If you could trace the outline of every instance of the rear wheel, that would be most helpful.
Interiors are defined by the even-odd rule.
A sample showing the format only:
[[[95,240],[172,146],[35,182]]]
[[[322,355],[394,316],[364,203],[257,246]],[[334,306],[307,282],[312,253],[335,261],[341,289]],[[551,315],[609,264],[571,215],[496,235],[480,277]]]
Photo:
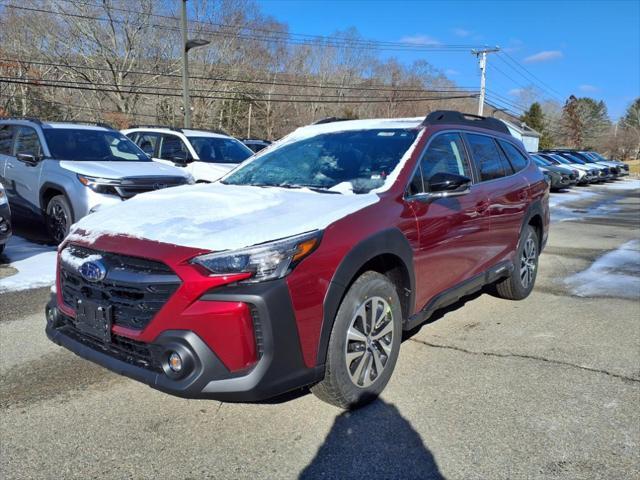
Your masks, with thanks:
[[[534,286],[537,274],[538,267],[539,245],[539,239],[536,231],[531,225],[527,225],[523,230],[516,255],[514,269],[509,277],[496,284],[497,295],[502,298],[514,300],[520,300],[526,298],[531,292]]]
[[[388,383],[396,363],[400,346],[402,331],[402,316],[399,298],[394,286],[387,277],[377,272],[369,271],[360,276],[349,289],[343,300],[337,313],[329,342],[324,380],[312,387],[312,392],[323,401],[345,409],[357,407],[369,402],[379,395]]]
[[[46,212],[46,224],[47,230],[50,236],[57,244],[61,243],[68,234],[71,226],[73,223],[73,218],[70,205],[68,201],[64,195],[57,195],[52,198],[47,205]]]

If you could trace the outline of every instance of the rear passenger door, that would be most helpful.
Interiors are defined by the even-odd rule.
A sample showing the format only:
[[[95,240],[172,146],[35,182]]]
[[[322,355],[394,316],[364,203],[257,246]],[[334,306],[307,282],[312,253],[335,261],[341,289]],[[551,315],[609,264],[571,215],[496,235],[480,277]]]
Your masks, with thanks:
[[[428,180],[436,173],[445,172],[475,178],[460,132],[446,132],[435,135],[430,141],[422,156],[409,186],[406,198],[416,217],[419,235],[419,248],[414,254],[416,278],[416,299],[422,307],[436,296],[485,270],[490,240],[489,223],[486,211],[488,204],[483,190],[475,185],[471,185],[470,192],[463,195],[441,198],[421,199],[421,193],[428,192]]]
[[[528,203],[528,182],[525,176],[517,173],[527,165],[528,161],[518,149],[507,141],[497,139],[489,135],[470,133],[466,133],[465,137],[474,160],[480,181],[479,185],[485,190],[489,200],[488,212],[492,239],[493,264],[506,260],[511,260],[518,243],[520,231]]]

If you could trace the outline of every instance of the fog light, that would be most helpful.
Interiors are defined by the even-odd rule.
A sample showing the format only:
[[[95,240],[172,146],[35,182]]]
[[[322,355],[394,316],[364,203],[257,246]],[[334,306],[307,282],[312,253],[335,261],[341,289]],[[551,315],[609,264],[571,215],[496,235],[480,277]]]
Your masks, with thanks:
[[[169,356],[168,360],[169,368],[174,372],[178,373],[182,370],[183,364],[182,359],[178,353],[174,352],[172,352]]]

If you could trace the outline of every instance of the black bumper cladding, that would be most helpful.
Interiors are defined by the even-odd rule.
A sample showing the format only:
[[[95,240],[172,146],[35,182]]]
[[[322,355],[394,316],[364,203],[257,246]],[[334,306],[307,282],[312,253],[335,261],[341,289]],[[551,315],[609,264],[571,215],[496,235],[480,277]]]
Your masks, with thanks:
[[[218,400],[247,402],[265,400],[314,383],[322,379],[324,366],[308,368],[304,364],[296,325],[287,286],[283,280],[248,286],[217,289],[204,295],[200,300],[246,302],[254,306],[260,323],[263,352],[257,364],[246,371],[230,372],[207,345],[193,332],[186,330],[165,331],[156,338],[152,344],[146,344],[115,335],[108,344],[81,332],[75,327],[74,320],[61,314],[57,308],[55,297],[47,307],[47,323],[46,332],[49,339],[82,357],[122,375],[147,384],[153,388],[184,398],[205,398]],[[168,368],[167,360],[170,352],[179,352],[187,367],[183,375],[177,375]]]

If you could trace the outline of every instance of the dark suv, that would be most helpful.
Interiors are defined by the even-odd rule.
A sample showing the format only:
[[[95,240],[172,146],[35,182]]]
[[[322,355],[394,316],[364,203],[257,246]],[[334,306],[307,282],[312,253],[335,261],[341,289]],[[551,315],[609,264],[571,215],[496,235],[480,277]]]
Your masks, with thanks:
[[[547,241],[549,188],[542,174],[504,124],[496,120],[440,110],[420,119],[335,121],[299,128],[216,183],[183,187],[140,195],[121,205],[100,211],[81,220],[60,248],[56,292],[47,308],[47,334],[51,340],[90,360],[163,391],[183,397],[256,402],[306,385],[324,401],[345,408],[357,407],[378,395],[388,382],[398,357],[403,331],[414,329],[439,309],[491,283],[502,298],[518,300],[527,297],[535,284],[539,254]]]

